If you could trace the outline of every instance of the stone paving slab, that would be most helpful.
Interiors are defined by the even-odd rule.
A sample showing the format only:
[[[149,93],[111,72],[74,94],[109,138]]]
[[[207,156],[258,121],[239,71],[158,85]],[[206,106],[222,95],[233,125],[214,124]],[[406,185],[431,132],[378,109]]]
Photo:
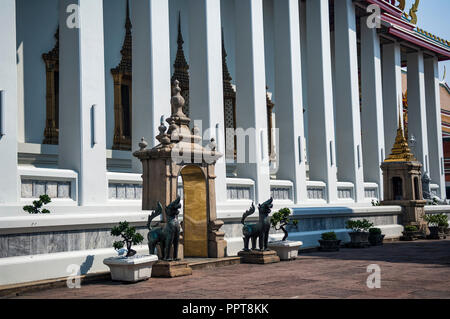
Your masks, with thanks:
[[[184,299],[308,299],[361,298],[365,299],[394,298],[429,298],[450,299],[450,239],[440,241],[425,241],[388,243],[383,246],[364,249],[343,249],[339,252],[320,252],[304,253],[295,261],[264,265],[240,264],[211,269],[196,270],[192,276],[168,279],[162,278],[155,278],[135,284],[122,284],[108,281],[83,285],[80,289],[59,288],[25,294],[17,298],[60,299],[83,298]],[[369,275],[366,267],[371,264],[378,264],[381,269],[381,289],[369,289],[365,283]]]

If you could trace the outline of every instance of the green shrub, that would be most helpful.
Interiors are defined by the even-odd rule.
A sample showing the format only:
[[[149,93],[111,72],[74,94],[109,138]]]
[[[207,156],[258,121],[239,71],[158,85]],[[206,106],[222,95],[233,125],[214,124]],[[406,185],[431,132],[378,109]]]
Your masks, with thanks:
[[[141,234],[137,233],[135,227],[130,227],[128,222],[124,221],[125,222],[120,222],[118,226],[112,228],[111,233],[112,236],[121,236],[124,240],[114,242],[113,247],[117,250],[121,249],[126,244],[128,253],[127,253],[126,257],[132,257],[136,252],[130,248],[132,245],[136,245],[143,242],[144,238]]]
[[[411,225],[406,226],[404,227],[405,231],[409,232],[413,232],[418,231],[418,230],[417,226]]]
[[[273,227],[277,230],[281,230],[284,232],[284,236],[282,240],[284,241],[288,238],[288,233],[285,227],[290,224],[297,226],[298,222],[298,220],[291,220],[289,216],[291,215],[291,210],[288,208],[283,208],[273,214],[270,221],[272,226]]]
[[[325,233],[321,233],[323,234],[321,236],[322,240],[329,241],[333,241],[337,240],[337,236],[335,232],[329,232]]]
[[[346,228],[349,229],[350,229],[354,232],[361,232],[365,231],[367,232],[374,224],[365,219],[361,220],[348,220],[346,224]]]
[[[23,207],[23,210],[29,213],[30,214],[48,214],[51,212],[47,209],[41,209],[44,205],[48,204],[51,202],[51,198],[47,195],[41,195],[38,200],[33,201],[33,205],[28,205]]]
[[[442,214],[435,214],[425,215],[424,218],[428,225],[429,226],[434,227],[432,226],[448,227],[448,217],[446,214],[440,213]]]
[[[370,228],[369,231],[369,233],[376,235],[381,235],[382,233],[381,229],[379,228]]]

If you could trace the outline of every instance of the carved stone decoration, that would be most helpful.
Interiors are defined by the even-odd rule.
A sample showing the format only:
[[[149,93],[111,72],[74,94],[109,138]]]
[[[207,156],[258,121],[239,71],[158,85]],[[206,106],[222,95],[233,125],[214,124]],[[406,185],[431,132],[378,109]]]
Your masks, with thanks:
[[[431,189],[430,184],[431,180],[428,174],[428,173],[425,172],[422,178],[422,188],[423,196],[425,200],[431,200]]]
[[[55,47],[50,51],[42,55],[46,68],[46,126],[44,132],[44,137],[43,144],[51,144],[56,145],[58,144],[59,130],[59,26],[54,36],[56,40]]]
[[[114,82],[114,124],[115,126],[114,131],[113,144],[112,148],[116,150],[131,150],[131,136],[132,114],[132,26],[130,18],[129,3],[127,0],[125,31],[126,29],[125,37],[121,51],[122,58],[118,66],[111,70]]]
[[[229,72],[227,61],[227,52],[225,48],[223,30],[222,28],[222,57],[223,83],[224,105],[224,113],[225,135],[226,154],[226,158],[229,159],[235,160],[237,156],[237,138],[234,133],[236,129],[236,92],[231,82],[232,78]]]
[[[401,125],[401,118],[399,115],[399,127],[397,131],[397,136],[391,153],[386,160],[382,163],[381,168],[383,172],[384,200],[380,203],[387,206],[392,205],[402,206],[403,210],[400,222],[404,225],[413,225],[418,227],[421,231],[425,232],[427,228],[426,224],[423,219],[425,214],[424,207],[427,201],[423,200],[422,173],[421,174],[422,164],[416,160],[410,150]]]
[[[173,66],[174,68],[174,72],[171,79],[171,84],[175,83],[175,80],[178,80],[181,90],[181,94],[185,100],[183,111],[186,116],[190,116],[189,103],[189,66],[186,60],[183,47],[184,41],[181,28],[181,14],[179,11],[178,24],[177,47],[176,59]]]
[[[162,207],[166,207],[177,198],[178,180],[179,175],[183,178],[183,234],[180,244],[180,256],[220,258],[225,256],[226,244],[224,233],[219,230],[224,223],[216,217],[215,174],[215,163],[223,155],[215,150],[213,140],[208,147],[202,147],[202,138],[199,131],[195,128],[191,131],[189,127],[190,119],[182,112],[185,101],[181,94],[180,82],[175,81],[172,100],[172,116],[165,121],[170,125],[166,133],[166,126],[161,125],[158,137],[160,144],[151,149],[142,149],[132,154],[141,160],[143,167],[143,189],[142,210],[155,210],[159,201]],[[163,211],[163,221],[167,223],[167,217]]]

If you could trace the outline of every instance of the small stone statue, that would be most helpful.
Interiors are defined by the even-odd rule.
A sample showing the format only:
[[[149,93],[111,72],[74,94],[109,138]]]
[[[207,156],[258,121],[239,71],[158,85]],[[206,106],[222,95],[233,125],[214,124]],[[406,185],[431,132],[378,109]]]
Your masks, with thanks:
[[[431,200],[432,198],[431,194],[430,181],[431,181],[429,177],[427,172],[425,172],[422,178],[422,184],[423,198],[426,200]]]
[[[261,251],[268,251],[268,243],[270,227],[271,227],[269,214],[271,213],[273,198],[271,198],[262,204],[258,204],[259,216],[259,222],[255,224],[245,223],[246,218],[251,215],[255,212],[255,207],[253,203],[250,209],[244,213],[241,222],[244,226],[243,225],[244,245],[244,251],[249,251],[249,240],[252,239],[252,250],[256,250],[256,239],[259,238],[259,247]]]
[[[170,254],[171,248],[173,244],[173,260],[178,261],[178,248],[181,229],[180,223],[178,220],[178,216],[180,212],[181,204],[180,205],[181,198],[178,196],[176,200],[166,207],[166,213],[167,221],[164,226],[152,228],[151,223],[154,218],[162,214],[163,208],[159,201],[156,209],[148,218],[147,228],[149,229],[148,238],[149,253],[154,254],[157,244],[160,244],[162,256],[162,260],[171,261]]]

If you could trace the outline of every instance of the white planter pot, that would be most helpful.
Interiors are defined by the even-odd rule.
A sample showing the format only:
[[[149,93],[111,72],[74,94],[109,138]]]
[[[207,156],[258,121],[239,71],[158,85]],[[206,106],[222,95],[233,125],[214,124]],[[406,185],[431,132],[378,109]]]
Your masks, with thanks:
[[[103,263],[109,267],[111,272],[111,277],[113,281],[117,281],[134,282],[145,280],[151,277],[152,266],[159,258],[155,255],[137,255],[129,258],[123,257],[113,257],[104,259]]]
[[[275,241],[273,242],[269,242],[267,247],[275,251],[276,251],[281,260],[290,260],[294,259],[298,256],[298,252],[299,248],[304,244],[300,241]]]

